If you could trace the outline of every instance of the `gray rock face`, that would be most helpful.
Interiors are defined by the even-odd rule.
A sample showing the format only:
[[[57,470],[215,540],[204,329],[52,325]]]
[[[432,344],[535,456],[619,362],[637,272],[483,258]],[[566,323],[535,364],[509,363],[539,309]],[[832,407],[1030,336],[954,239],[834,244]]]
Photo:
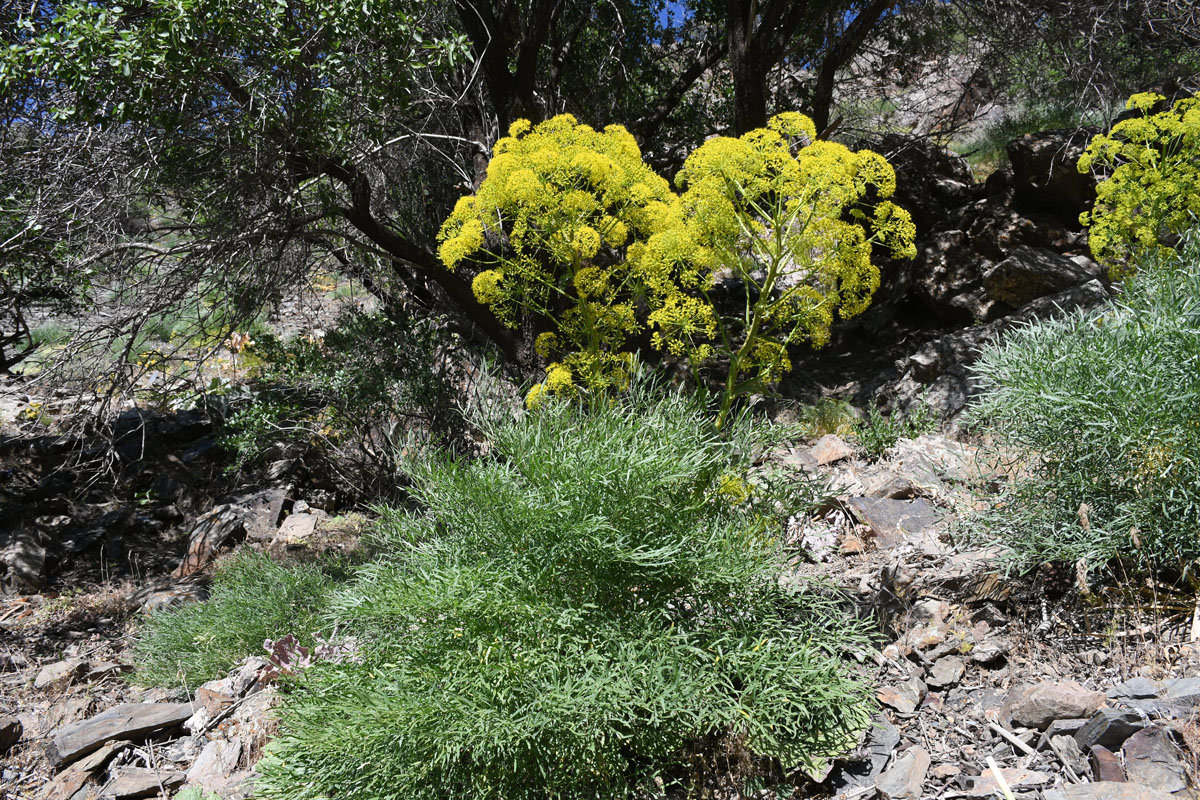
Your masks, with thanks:
[[[23,727],[20,721],[14,717],[0,717],[0,756],[6,754],[20,739],[23,731]]]
[[[849,498],[849,505],[858,519],[870,527],[880,549],[892,548],[906,543],[921,543],[931,538],[936,543],[935,527],[940,517],[932,505],[922,499],[907,501],[859,497]]]
[[[1060,790],[1060,796],[1065,800],[1180,800],[1176,797],[1160,790],[1131,783],[1099,782],[1067,786]],[[1045,796],[1050,800],[1051,796],[1048,791]]]
[[[206,745],[187,772],[186,777],[188,786],[197,786],[209,791],[219,791],[238,769],[242,753],[241,741],[212,740]]]
[[[198,519],[190,535],[187,550],[181,563],[174,573],[175,577],[185,577],[199,571],[213,559],[220,548],[245,536],[246,530],[241,510],[231,505],[223,505],[215,508]]]
[[[821,437],[811,449],[810,452],[817,464],[823,466],[831,464],[852,457],[854,453],[854,449],[837,435],[829,434]]]
[[[187,703],[144,703],[119,705],[89,719],[63,727],[53,734],[47,746],[47,758],[58,768],[100,748],[107,743],[116,740],[134,741],[144,739],[161,731],[177,727],[192,715],[191,705]]]
[[[116,767],[110,780],[101,791],[101,798],[116,800],[131,800],[158,794],[163,789],[170,790],[182,784],[184,780],[184,773],[174,770],[161,770],[132,767]]]
[[[960,413],[970,399],[980,391],[969,369],[978,359],[983,346],[998,339],[1004,332],[1021,323],[1058,317],[1067,311],[1078,308],[1090,308],[1108,299],[1108,291],[1099,279],[1092,280],[1057,293],[1031,301],[1013,314],[985,324],[952,333],[928,343],[898,365],[904,373],[886,392],[892,396],[894,409],[902,410],[917,402],[925,403],[948,419]]]
[[[1135,712],[1109,708],[1103,708],[1096,712],[1075,735],[1080,747],[1086,751],[1094,745],[1098,744],[1111,750],[1117,750],[1132,735],[1146,726],[1147,722],[1142,715]]]
[[[1016,202],[1025,208],[1042,209],[1077,216],[1090,207],[1095,198],[1096,179],[1089,174],[1079,173],[1076,167],[1079,157],[1093,136],[1101,131],[1097,128],[1045,131],[1026,135],[1008,144],[1007,150],[1013,173]]]
[[[1066,257],[1047,249],[1021,246],[1015,249],[1009,257],[992,267],[984,274],[983,283],[989,296],[1014,308],[1018,308],[1033,300],[1091,280],[1094,276],[1082,267]]]
[[[1014,696],[1011,708],[1011,718],[1015,723],[1044,730],[1055,720],[1086,717],[1100,709],[1106,702],[1105,695],[1101,692],[1088,690],[1076,682],[1070,681],[1059,683],[1043,682],[1023,691],[1020,695]]]
[[[6,538],[0,537],[0,589],[16,593],[20,592],[35,591],[41,587],[46,577],[47,550],[36,542],[31,534],[21,532]]]
[[[64,686],[85,675],[89,669],[89,664],[85,659],[77,658],[52,663],[45,666],[39,671],[34,681],[34,689],[45,690],[60,686]]]
[[[929,754],[921,747],[915,746],[908,749],[898,757],[890,768],[878,776],[875,786],[880,795],[887,800],[916,800],[921,797],[921,792],[931,761]]]
[[[1134,734],[1125,742],[1122,751],[1127,777],[1132,782],[1173,793],[1187,789],[1189,783],[1186,769],[1179,755],[1179,750],[1167,729],[1154,724]]]
[[[1120,783],[1125,782],[1125,776],[1124,769],[1118,757],[1109,749],[1100,745],[1094,745],[1090,748],[1089,757],[1090,768],[1093,780],[1101,782],[1115,782]]]
[[[930,686],[939,688],[951,686],[958,683],[965,671],[965,664],[959,656],[944,656],[935,662],[927,677],[927,681]]]

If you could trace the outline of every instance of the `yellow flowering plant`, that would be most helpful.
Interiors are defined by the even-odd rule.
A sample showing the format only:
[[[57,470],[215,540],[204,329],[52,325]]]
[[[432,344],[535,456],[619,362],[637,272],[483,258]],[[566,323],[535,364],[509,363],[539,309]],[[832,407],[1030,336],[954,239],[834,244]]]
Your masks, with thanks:
[[[690,354],[694,359],[712,356],[714,345],[729,360],[717,423],[721,427],[737,397],[765,390],[791,368],[787,347],[802,342],[824,345],[836,315],[847,318],[865,310],[880,282],[879,268],[871,261],[876,244],[898,257],[914,257],[915,228],[907,211],[887,200],[895,190],[895,172],[882,155],[866,150],[855,152],[840,144],[817,140],[813,121],[800,113],[785,113],[772,118],[766,127],[736,138],[720,137],[709,140],[688,158],[676,181],[683,191],[670,211],[668,224],[629,252],[651,289],[663,298],[649,315],[655,345],[677,354]],[[745,298],[732,314],[720,314],[711,292],[721,277],[733,278]],[[684,290],[681,298],[669,297],[675,285]]]
[[[439,257],[452,270],[469,259],[484,268],[473,280],[474,294],[506,324],[516,327],[521,315],[532,312],[552,319],[558,330],[540,335],[534,347],[549,363],[544,380],[531,389],[526,402],[534,406],[544,394],[571,394],[580,386],[593,390],[628,381],[629,353],[624,351],[628,338],[640,329],[636,308],[645,291],[625,255],[631,241],[644,240],[672,195],[669,184],[645,164],[633,136],[616,124],[599,131],[579,123],[570,115],[560,115],[535,126],[521,119],[496,144],[486,177],[475,195],[462,198],[441,229]]]
[[[880,280],[871,256],[877,244],[899,257],[912,257],[915,229],[907,212],[887,200],[895,188],[895,173],[882,155],[816,139],[811,119],[789,112],[739,138],[717,137],[695,150],[677,177],[680,194],[645,164],[633,136],[618,125],[598,131],[565,114],[535,126],[519,120],[497,144],[485,178],[475,195],[461,199],[441,230],[440,260],[452,270],[468,260],[485,268],[472,281],[476,297],[510,326],[530,312],[552,319],[558,330],[539,335],[534,348],[548,363],[545,379],[529,392],[526,404],[536,406],[544,395],[624,385],[629,379],[629,338],[647,328],[654,348],[697,366],[727,359],[728,369],[717,425],[722,426],[736,398],[766,388],[791,368],[786,347],[804,341],[823,345],[836,314],[846,318],[865,310]],[[712,289],[726,275],[744,290],[745,307],[724,315]]]
[[[1116,124],[1108,133],[1095,136],[1077,164],[1080,172],[1094,171],[1104,177],[1097,187],[1097,198],[1092,211],[1081,214],[1080,222],[1089,228],[1089,245],[1096,259],[1109,268],[1113,279],[1125,277],[1131,270],[1138,250],[1169,251],[1174,241],[1200,218],[1200,94],[1178,100],[1169,109],[1153,112],[1166,99],[1157,93],[1143,93],[1130,96],[1125,108],[1139,114]]]

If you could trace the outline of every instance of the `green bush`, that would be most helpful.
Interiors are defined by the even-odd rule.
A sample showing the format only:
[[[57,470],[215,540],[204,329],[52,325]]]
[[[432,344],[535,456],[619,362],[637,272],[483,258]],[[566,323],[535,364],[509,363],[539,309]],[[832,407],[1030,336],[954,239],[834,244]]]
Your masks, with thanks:
[[[1200,245],[1193,233],[1180,253],[1143,253],[1142,271],[1128,282],[1119,301],[1098,311],[1076,312],[1060,320],[1027,326],[1011,333],[1004,343],[986,348],[977,368],[985,392],[970,413],[975,422],[995,432],[1002,443],[1027,454],[1026,475],[1015,482],[985,519],[991,531],[1009,543],[1025,563],[1083,559],[1098,565],[1118,555],[1142,567],[1192,561],[1200,554],[1200,303]]]
[[[937,431],[939,427],[937,416],[933,409],[923,403],[915,403],[904,416],[896,414],[885,417],[873,404],[868,410],[867,418],[856,423],[853,433],[854,437],[870,461],[878,460],[902,438],[914,438]]]
[[[459,447],[465,443],[460,415],[456,412],[455,363],[444,356],[448,342],[436,319],[419,320],[404,315],[352,314],[322,338],[284,341],[264,335],[251,351],[255,364],[253,401],[231,414],[223,444],[234,453],[239,469],[279,446],[296,451],[316,451],[321,457],[312,460],[330,470],[330,478],[352,496],[378,498],[395,489],[401,476],[396,458],[404,445],[415,439]]]
[[[311,644],[311,635],[322,627],[319,616],[337,576],[337,571],[313,565],[281,565],[262,555],[244,551],[225,563],[216,573],[209,601],[153,614],[138,635],[133,648],[138,667],[133,679],[145,685],[194,687],[223,674],[248,655],[264,655],[263,641],[293,634],[306,646]]]
[[[550,398],[528,415],[497,411],[475,421],[491,446],[487,457],[468,461],[446,458],[411,468],[421,512],[388,511],[379,531],[380,556],[332,599],[329,618],[358,643],[357,658],[313,664],[282,708],[281,733],[259,765],[258,792],[270,798],[614,798],[659,794],[656,783],[698,791],[707,775],[702,765],[719,750],[758,765],[809,766],[846,749],[868,721],[870,692],[847,672],[841,655],[863,642],[863,626],[848,620],[829,596],[781,580],[785,565],[781,546],[740,488],[750,446],[714,434],[706,408],[677,394],[649,400],[635,380],[630,396],[575,406]]]

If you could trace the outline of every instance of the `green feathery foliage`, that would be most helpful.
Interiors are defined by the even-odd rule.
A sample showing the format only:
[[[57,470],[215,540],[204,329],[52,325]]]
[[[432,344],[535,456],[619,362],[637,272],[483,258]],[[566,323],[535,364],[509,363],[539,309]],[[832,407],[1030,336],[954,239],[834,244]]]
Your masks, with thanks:
[[[263,655],[264,639],[278,639],[292,633],[305,645],[311,645],[311,635],[321,629],[320,613],[339,573],[317,565],[282,565],[258,553],[243,551],[221,566],[215,576],[209,600],[153,614],[140,632],[133,648],[138,668],[133,678],[140,684],[193,687],[224,674],[248,655]]]
[[[1083,558],[1095,565],[1121,555],[1130,567],[1186,565],[1200,555],[1200,302],[1200,243],[1192,233],[1181,252],[1142,251],[1138,272],[1128,280],[1119,302],[1099,310],[1074,312],[1060,320],[1029,325],[1010,334],[1004,343],[987,347],[976,368],[985,391],[971,411],[974,421],[995,431],[1001,442],[1027,455],[1027,470],[984,518],[990,532],[1008,542],[1025,564]]]
[[[332,599],[328,618],[358,643],[357,657],[310,666],[282,709],[281,734],[259,766],[261,796],[291,800],[421,798],[622,798],[666,784],[698,789],[702,763],[717,747],[804,767],[844,751],[866,724],[871,702],[867,687],[849,674],[841,656],[864,640],[863,626],[847,619],[828,595],[781,580],[786,567],[780,543],[749,495],[744,442],[715,434],[703,406],[679,394],[648,398],[635,379],[629,395],[576,405],[552,398],[522,417],[501,410],[474,421],[492,447],[487,459],[439,461],[411,468],[421,512],[390,511],[379,529],[381,555]]]

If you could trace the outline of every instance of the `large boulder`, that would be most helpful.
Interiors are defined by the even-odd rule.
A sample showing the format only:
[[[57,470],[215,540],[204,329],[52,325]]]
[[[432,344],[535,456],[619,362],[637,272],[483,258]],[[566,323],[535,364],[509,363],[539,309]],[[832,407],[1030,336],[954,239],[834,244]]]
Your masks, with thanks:
[[[1015,199],[1019,207],[1053,212],[1066,218],[1077,219],[1080,213],[1090,208],[1095,199],[1096,180],[1089,174],[1080,173],[1077,168],[1079,158],[1092,138],[1101,131],[1098,127],[1044,131],[1028,134],[1009,143],[1007,149],[1015,182]]]
[[[960,413],[978,390],[969,367],[978,359],[983,346],[998,339],[1003,333],[1018,324],[1057,317],[1072,309],[1092,307],[1108,299],[1108,290],[1098,278],[1025,304],[1017,312],[985,324],[967,328],[930,341],[898,365],[903,374],[885,392],[890,398],[893,409],[902,410],[917,402],[927,405],[939,412],[943,419],[950,419]]]
[[[911,213],[919,238],[945,228],[945,220],[949,212],[966,204],[972,200],[975,181],[967,160],[935,144],[927,138],[891,133],[864,145],[886,156],[896,172],[897,188],[892,199]]]
[[[990,297],[1013,308],[1018,308],[1033,300],[1088,281],[1098,276],[1072,260],[1049,249],[1020,246],[1006,259],[988,269],[983,276],[983,285]]]

